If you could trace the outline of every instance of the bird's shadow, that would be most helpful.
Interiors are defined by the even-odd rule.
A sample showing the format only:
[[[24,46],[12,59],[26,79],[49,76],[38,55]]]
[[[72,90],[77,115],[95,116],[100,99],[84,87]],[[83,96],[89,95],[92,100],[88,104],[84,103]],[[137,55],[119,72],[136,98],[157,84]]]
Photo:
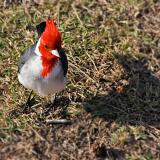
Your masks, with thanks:
[[[137,124],[146,125],[152,125],[156,126],[159,125],[160,121],[160,82],[159,75],[155,75],[152,71],[148,69],[148,62],[147,58],[137,58],[130,56],[123,55],[125,56],[117,56],[118,63],[124,68],[124,75],[121,76],[121,80],[115,85],[114,81],[111,85],[112,89],[108,94],[104,95],[98,95],[94,96],[88,100],[87,98],[83,104],[86,111],[91,113],[93,116],[97,116],[102,118],[110,122],[115,121],[119,123],[124,124],[139,125]],[[105,88],[107,84],[107,80],[100,83]]]

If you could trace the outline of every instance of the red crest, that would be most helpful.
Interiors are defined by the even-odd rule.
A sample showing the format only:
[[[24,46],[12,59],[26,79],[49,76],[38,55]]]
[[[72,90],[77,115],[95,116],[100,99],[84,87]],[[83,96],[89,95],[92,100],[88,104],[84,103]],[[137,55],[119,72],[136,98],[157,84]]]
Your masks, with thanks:
[[[42,73],[41,73],[43,77],[47,76],[48,74],[52,69],[58,60],[60,58],[56,56],[51,53],[51,49],[52,50],[58,49],[57,50],[61,49],[61,35],[56,26],[53,20],[47,20],[45,29],[40,38],[40,41],[39,50],[42,55],[41,60],[42,58],[42,67],[43,65]]]

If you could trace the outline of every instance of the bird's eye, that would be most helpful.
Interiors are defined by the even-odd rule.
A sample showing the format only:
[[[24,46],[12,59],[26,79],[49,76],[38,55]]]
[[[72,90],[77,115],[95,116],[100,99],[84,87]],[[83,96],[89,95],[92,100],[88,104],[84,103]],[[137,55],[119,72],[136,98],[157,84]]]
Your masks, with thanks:
[[[48,49],[50,48],[46,45],[43,46],[47,49]]]

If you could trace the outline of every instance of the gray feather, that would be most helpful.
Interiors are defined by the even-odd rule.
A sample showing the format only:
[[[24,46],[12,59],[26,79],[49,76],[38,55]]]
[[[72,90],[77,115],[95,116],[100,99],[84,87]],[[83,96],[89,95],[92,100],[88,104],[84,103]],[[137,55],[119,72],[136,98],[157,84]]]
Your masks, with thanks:
[[[20,71],[23,66],[28,60],[34,56],[35,56],[34,49],[35,51],[36,44],[33,45],[25,51],[24,52],[20,57],[20,59],[18,65],[18,73],[20,73]]]

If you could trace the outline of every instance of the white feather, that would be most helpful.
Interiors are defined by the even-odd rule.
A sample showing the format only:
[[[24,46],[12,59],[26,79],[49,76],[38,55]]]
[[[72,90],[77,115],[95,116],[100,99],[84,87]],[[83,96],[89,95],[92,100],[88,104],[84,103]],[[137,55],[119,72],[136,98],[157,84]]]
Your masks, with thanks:
[[[40,41],[40,37],[39,39],[36,46],[35,51],[35,53],[39,56],[41,56],[41,54],[39,50]]]

